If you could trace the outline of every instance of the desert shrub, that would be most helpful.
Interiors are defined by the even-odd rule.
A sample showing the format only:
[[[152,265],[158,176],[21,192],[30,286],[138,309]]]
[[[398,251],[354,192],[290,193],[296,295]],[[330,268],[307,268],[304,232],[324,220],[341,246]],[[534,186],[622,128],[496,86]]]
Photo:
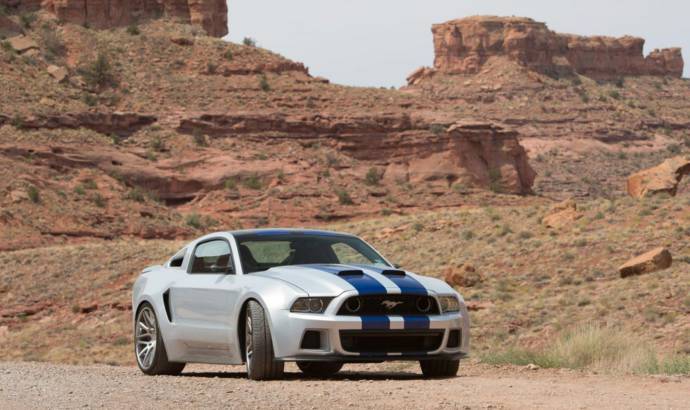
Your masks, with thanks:
[[[30,29],[33,24],[36,20],[37,18],[36,14],[32,13],[24,13],[19,16],[20,25],[25,29]]]
[[[84,189],[93,190],[97,189],[98,187],[96,183],[93,179],[87,179],[82,182],[82,186]]]
[[[141,34],[139,27],[135,24],[131,24],[133,25],[128,26],[126,30],[127,33],[133,36],[136,36]]]
[[[235,178],[229,178],[224,181],[224,188],[227,190],[232,191],[236,191],[237,189],[237,182]]]
[[[592,324],[585,324],[563,334],[553,343],[541,349],[528,349],[512,348],[506,351],[486,354],[482,359],[485,363],[522,365],[533,364],[546,368],[590,369],[610,373],[676,374],[690,374],[690,357],[678,355],[662,356],[637,336],[612,327]]]
[[[246,46],[252,47],[256,47],[257,44],[255,39],[254,39],[250,37],[245,37],[243,40],[243,44]]]
[[[614,99],[619,100],[621,99],[621,95],[619,91],[615,90],[612,90],[608,92],[609,97],[610,97]]]
[[[678,144],[672,144],[668,146],[667,147],[668,152],[674,155],[680,154],[682,150],[680,145]]]
[[[104,208],[106,204],[106,202],[103,196],[99,193],[94,193],[91,198],[93,202],[96,206],[100,208]]]
[[[41,32],[41,41],[43,45],[44,49],[44,56],[49,62],[54,62],[61,58],[65,55],[67,50],[66,47],[56,31],[49,28],[44,28]]]
[[[125,196],[125,199],[130,200],[132,200],[136,202],[145,202],[146,198],[146,194],[145,193],[142,189],[138,187],[135,187],[130,190],[129,190]]]
[[[106,54],[99,52],[95,60],[81,67],[79,71],[82,76],[88,85],[93,88],[102,88],[108,86],[115,86],[116,82],[111,63]]]
[[[185,221],[187,225],[195,229],[200,229],[202,226],[202,222],[201,217],[198,213],[193,213],[188,215],[187,216],[185,220]]]
[[[27,190],[27,194],[32,203],[39,203],[40,201],[40,194],[38,189],[34,186],[29,186]]]
[[[265,92],[267,92],[271,90],[271,87],[265,74],[263,74],[260,76],[259,85],[261,90]]]
[[[254,190],[259,190],[263,187],[263,183],[260,177],[256,174],[252,174],[242,180],[242,183],[246,188]]]
[[[368,171],[365,177],[365,182],[367,185],[374,186],[379,185],[380,182],[382,178],[382,173],[378,170],[377,169],[372,167]]]
[[[499,193],[503,191],[502,183],[501,181],[502,177],[500,169],[494,168],[489,169],[489,189],[495,193]]]
[[[345,205],[352,205],[354,202],[349,193],[344,189],[336,189],[336,194],[338,198],[340,204]]]
[[[203,147],[207,146],[208,144],[205,135],[197,131],[194,131],[192,135],[194,143],[198,146]]]
[[[226,60],[230,61],[233,60],[234,56],[232,51],[231,49],[227,49],[223,54],[223,58]]]
[[[439,135],[443,134],[446,130],[446,127],[442,124],[431,124],[429,128],[430,132],[431,132],[435,135]]]
[[[160,137],[159,136],[155,136],[151,142],[151,148],[156,151],[159,152],[164,152],[166,148],[164,143]]]

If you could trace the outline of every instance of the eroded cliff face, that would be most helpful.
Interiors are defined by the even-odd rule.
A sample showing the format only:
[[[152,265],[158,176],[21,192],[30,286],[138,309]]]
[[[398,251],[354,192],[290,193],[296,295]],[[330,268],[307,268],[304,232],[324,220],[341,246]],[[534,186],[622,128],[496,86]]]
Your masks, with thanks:
[[[489,57],[498,56],[507,57],[531,69],[546,73],[568,70],[596,78],[649,75],[681,77],[684,65],[680,48],[673,48],[653,51],[648,57],[643,56],[644,39],[626,36],[619,38],[597,36],[591,37],[559,34],[549,30],[546,24],[527,18],[503,17],[470,17],[432,26],[435,52],[434,70],[452,74],[477,74]]]
[[[177,19],[181,21],[200,26],[211,36],[222,37],[228,33],[227,10],[226,0],[42,0],[1,0],[3,5],[11,9],[20,10],[33,10],[42,8],[54,14],[62,21],[101,29],[128,25],[144,20],[162,17]]]

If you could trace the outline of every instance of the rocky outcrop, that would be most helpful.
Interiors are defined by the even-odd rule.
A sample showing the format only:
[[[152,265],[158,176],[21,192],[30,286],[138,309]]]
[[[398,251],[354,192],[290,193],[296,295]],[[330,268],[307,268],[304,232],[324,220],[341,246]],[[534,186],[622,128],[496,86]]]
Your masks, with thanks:
[[[597,78],[650,75],[681,77],[684,65],[680,48],[673,48],[653,51],[648,57],[643,56],[644,39],[626,36],[621,38],[605,37],[589,37],[559,34],[549,30],[546,24],[527,18],[507,17],[471,17],[434,25],[432,29],[435,52],[434,71],[416,72],[411,76],[410,85],[418,81],[420,76],[430,76],[435,71],[451,74],[477,74],[490,57],[506,57],[530,69],[544,73],[552,73],[568,71]]]
[[[58,19],[66,22],[83,25],[87,25],[94,28],[101,29],[123,26],[154,18],[165,17],[176,19],[188,23],[200,26],[211,36],[222,37],[228,33],[227,14],[227,5],[225,0],[109,0],[105,1],[97,0],[44,0],[41,6],[56,15]]]
[[[133,113],[121,112],[110,112],[106,113],[96,112],[81,112],[79,113],[70,113],[47,115],[40,115],[25,117],[15,117],[10,120],[8,116],[0,115],[0,125],[9,122],[22,129],[68,129],[87,128],[103,134],[109,135],[113,134],[122,137],[127,137],[140,129],[157,121],[156,116]]]
[[[536,174],[529,164],[527,154],[518,141],[517,133],[489,123],[460,122],[450,125],[432,124],[422,119],[405,114],[388,114],[349,116],[330,116],[318,114],[307,116],[290,116],[272,113],[256,114],[207,114],[182,120],[178,130],[190,134],[204,134],[217,137],[241,137],[259,141],[288,138],[296,140],[310,140],[317,139],[360,161],[375,161],[385,167],[386,178],[405,180],[415,183],[442,181],[449,186],[458,183],[487,188],[506,193],[519,194],[530,194]]]
[[[547,214],[542,220],[543,225],[550,228],[561,228],[571,224],[583,216],[577,209],[577,203],[572,199],[568,199],[552,207]]]
[[[475,267],[471,265],[464,264],[456,267],[447,267],[443,272],[444,281],[452,286],[457,286],[467,288],[476,286],[480,284],[484,281],[484,277],[477,271]]]
[[[627,181],[627,189],[630,196],[637,198],[641,198],[655,194],[664,193],[675,196],[677,192],[678,186],[683,177],[690,174],[690,157],[679,156],[667,160],[655,167],[641,171],[630,176]]]
[[[669,268],[672,264],[672,256],[668,249],[661,247],[631,259],[619,268],[619,272],[622,278],[650,273]]]

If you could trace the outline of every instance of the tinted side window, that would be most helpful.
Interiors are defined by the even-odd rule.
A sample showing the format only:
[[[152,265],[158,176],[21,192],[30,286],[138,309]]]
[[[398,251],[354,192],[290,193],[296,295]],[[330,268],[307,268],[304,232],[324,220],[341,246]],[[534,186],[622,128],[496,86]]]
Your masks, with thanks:
[[[194,252],[191,273],[221,273],[227,271],[227,267],[232,266],[231,252],[228,243],[224,240],[212,240],[198,245]]]
[[[183,249],[180,251],[175,255],[173,257],[170,261],[169,267],[173,267],[178,268],[182,266],[184,259],[185,254],[187,249]]]

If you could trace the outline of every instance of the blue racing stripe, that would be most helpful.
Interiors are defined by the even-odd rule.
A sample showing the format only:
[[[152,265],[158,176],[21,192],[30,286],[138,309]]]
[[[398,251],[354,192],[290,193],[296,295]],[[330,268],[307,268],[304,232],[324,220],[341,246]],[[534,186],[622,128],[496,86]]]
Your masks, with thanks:
[[[413,316],[403,316],[404,324],[404,330],[425,330],[430,328],[430,320],[428,316],[418,315]]]
[[[388,316],[361,316],[362,324],[362,330],[386,330],[390,329],[390,320]]]
[[[339,275],[339,277],[346,281],[356,289],[359,295],[371,295],[388,294],[386,289],[379,281],[368,275],[364,274],[362,275]],[[309,266],[312,268],[335,274],[348,270],[352,270],[352,268],[344,267],[318,265],[316,266]]]
[[[418,281],[407,273],[403,276],[391,275],[383,275],[394,283],[401,289],[402,294],[428,295],[427,289]],[[386,270],[391,270],[389,269],[383,269],[379,267],[367,266],[366,265],[366,269],[369,269],[378,273],[382,273]]]

